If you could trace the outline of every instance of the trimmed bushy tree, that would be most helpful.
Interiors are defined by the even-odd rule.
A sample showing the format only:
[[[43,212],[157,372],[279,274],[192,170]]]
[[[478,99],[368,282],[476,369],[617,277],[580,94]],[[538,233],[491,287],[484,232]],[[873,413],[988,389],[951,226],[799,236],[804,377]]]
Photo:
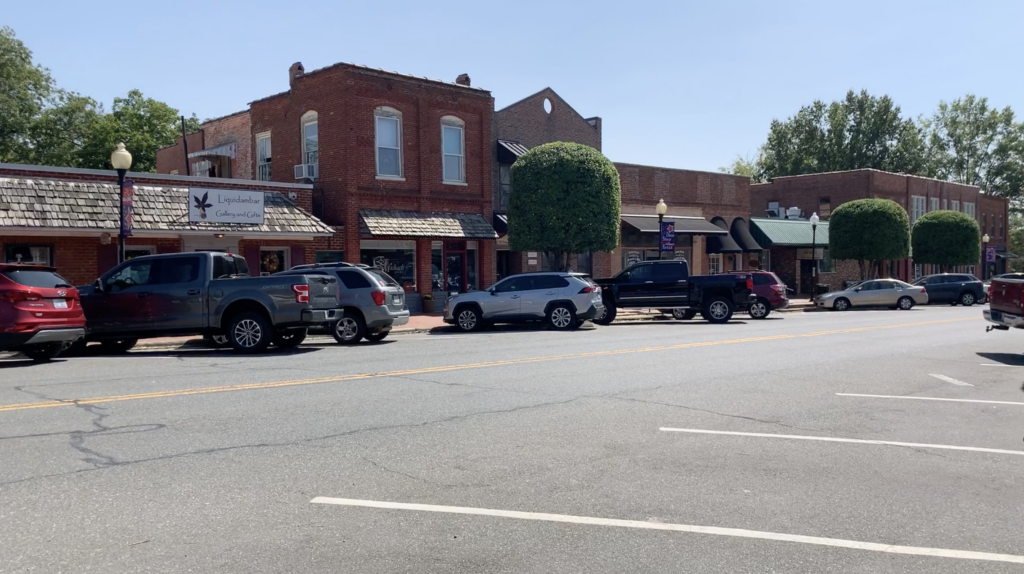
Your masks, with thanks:
[[[921,216],[915,223],[912,234],[913,259],[915,264],[928,264],[939,265],[946,269],[951,266],[964,265],[976,265],[980,258],[980,229],[975,219],[966,214],[954,211],[934,211]]]
[[[842,260],[857,260],[861,265],[861,279],[865,279],[867,274],[866,263],[871,262],[876,268],[881,261],[902,259],[908,257],[910,245],[909,219],[906,211],[896,202],[886,199],[871,198],[853,201],[841,205],[832,212],[829,222],[829,248],[831,258]]]
[[[566,270],[569,256],[590,251],[611,251],[618,246],[620,225],[620,185],[618,171],[605,156],[593,148],[576,143],[556,142],[535,147],[519,158],[511,168],[511,192],[508,214],[509,223],[508,234],[510,249],[517,251],[544,251],[557,263],[559,270]]]

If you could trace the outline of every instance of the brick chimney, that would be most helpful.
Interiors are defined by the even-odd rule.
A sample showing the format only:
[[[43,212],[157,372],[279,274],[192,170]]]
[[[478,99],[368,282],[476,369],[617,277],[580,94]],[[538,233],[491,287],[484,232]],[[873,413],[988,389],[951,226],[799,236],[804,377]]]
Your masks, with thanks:
[[[304,68],[301,62],[296,62],[290,66],[289,71],[289,84],[290,88],[294,86],[295,79],[303,74],[304,74]]]
[[[468,74],[460,74],[455,81],[456,84],[468,87],[472,86],[471,85],[471,80]]]

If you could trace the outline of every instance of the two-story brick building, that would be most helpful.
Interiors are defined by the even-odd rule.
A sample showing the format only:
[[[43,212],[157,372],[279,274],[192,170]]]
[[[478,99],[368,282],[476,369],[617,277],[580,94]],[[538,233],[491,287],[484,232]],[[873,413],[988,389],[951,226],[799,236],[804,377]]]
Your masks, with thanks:
[[[787,210],[794,208],[794,216],[808,226],[806,218],[816,212],[823,221],[828,220],[832,211],[842,203],[865,198],[884,198],[893,200],[907,210],[912,225],[922,214],[937,210],[951,210],[963,212],[975,218],[983,232],[990,236],[989,247],[995,248],[1000,257],[985,270],[971,266],[961,271],[988,276],[1005,271],[1005,258],[1013,256],[1006,251],[1007,240],[1008,200],[983,193],[979,188],[929,178],[884,172],[872,169],[861,169],[849,171],[774,178],[771,182],[750,186],[750,211],[756,217],[784,217]],[[801,292],[810,291],[809,277],[813,263],[809,256],[802,261],[787,251],[802,248],[809,254],[806,245],[785,245],[787,253],[772,251],[773,265],[782,276],[792,277]],[[826,254],[824,282],[834,288],[857,273],[854,262],[831,263]],[[893,263],[889,273],[893,276],[908,281],[939,270],[927,265],[915,265],[911,259]],[[829,277],[829,271],[837,274]]]
[[[360,262],[383,267],[406,287],[410,309],[418,310],[422,293],[486,288],[494,282],[496,234],[492,225],[492,180],[491,176],[493,99],[488,91],[473,87],[467,74],[450,83],[343,63],[308,72],[298,62],[288,70],[289,90],[250,102],[248,115],[252,173],[257,180],[280,182],[311,181],[314,188],[313,212],[336,230],[334,237],[318,239],[315,260]],[[181,157],[180,144],[166,155]],[[160,171],[170,168],[171,163],[157,166]]]
[[[175,145],[156,150],[157,173],[176,175],[188,175],[200,177],[246,179],[253,179],[253,165],[251,153],[251,135],[249,110],[244,110],[229,115],[204,121],[198,131],[187,135],[183,145],[183,137],[178,137]]]

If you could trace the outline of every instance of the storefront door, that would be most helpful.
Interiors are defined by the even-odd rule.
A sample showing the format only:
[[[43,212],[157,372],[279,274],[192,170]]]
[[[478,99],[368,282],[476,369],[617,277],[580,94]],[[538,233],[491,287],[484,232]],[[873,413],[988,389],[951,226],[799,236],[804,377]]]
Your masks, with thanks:
[[[446,250],[445,257],[445,283],[447,291],[452,292],[454,291],[461,292],[466,292],[466,252]]]

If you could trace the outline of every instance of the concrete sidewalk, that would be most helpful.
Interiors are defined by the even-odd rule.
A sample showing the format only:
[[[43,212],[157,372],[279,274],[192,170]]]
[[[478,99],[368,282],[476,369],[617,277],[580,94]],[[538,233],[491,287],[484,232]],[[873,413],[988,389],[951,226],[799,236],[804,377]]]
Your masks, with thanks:
[[[436,329],[454,328],[443,322],[443,316],[439,313],[433,314],[421,314],[411,316],[408,323],[392,330],[391,335],[397,335],[431,332]],[[164,337],[141,340],[135,348],[164,348],[203,347],[202,337],[186,336],[184,337]],[[616,321],[640,321],[653,320],[666,317],[654,309],[624,309],[619,311]],[[791,300],[789,308],[778,312],[797,312],[814,309],[809,300]],[[311,340],[333,340],[329,335],[311,335]]]

